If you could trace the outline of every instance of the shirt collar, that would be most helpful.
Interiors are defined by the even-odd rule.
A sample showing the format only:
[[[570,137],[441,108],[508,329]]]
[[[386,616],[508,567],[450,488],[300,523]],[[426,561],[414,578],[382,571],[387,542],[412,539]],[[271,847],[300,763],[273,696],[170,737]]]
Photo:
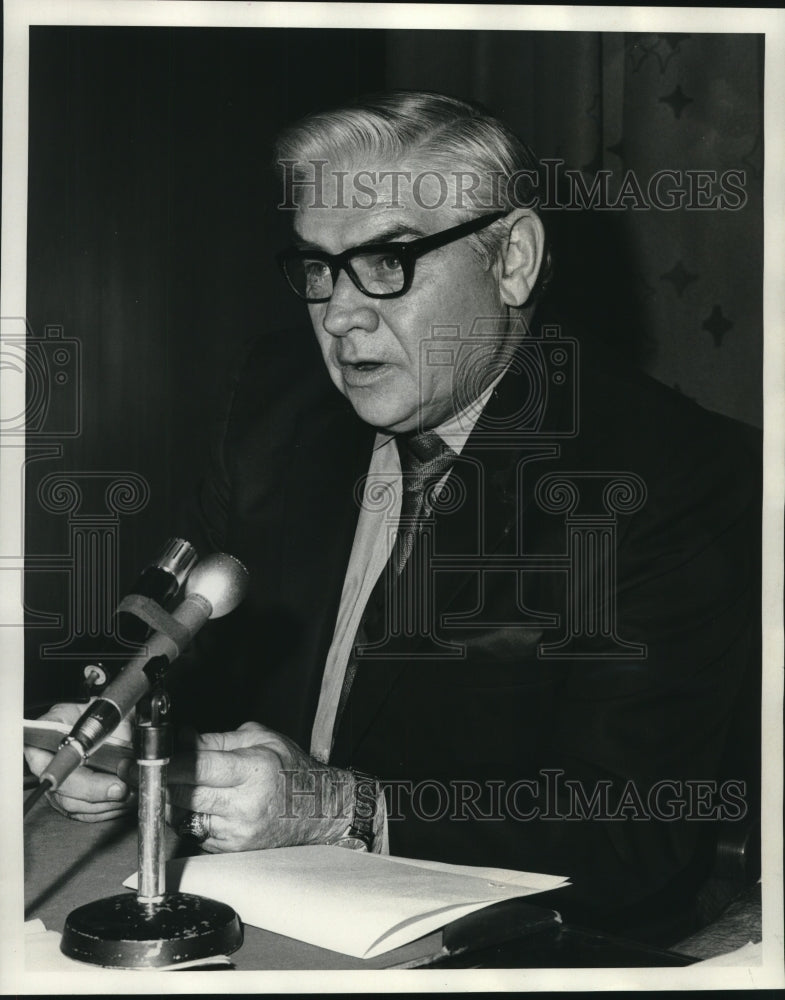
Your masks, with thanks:
[[[456,454],[460,454],[493,392],[497,385],[506,373],[509,363],[477,398],[462,410],[434,429],[444,442],[451,447]],[[373,450],[376,451],[394,439],[395,435],[385,432],[379,431],[376,436]]]

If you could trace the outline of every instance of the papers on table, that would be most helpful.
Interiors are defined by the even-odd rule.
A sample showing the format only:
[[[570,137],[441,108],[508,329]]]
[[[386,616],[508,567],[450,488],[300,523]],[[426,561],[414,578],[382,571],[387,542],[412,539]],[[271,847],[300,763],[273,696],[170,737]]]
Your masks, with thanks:
[[[90,970],[104,971],[101,966],[84,963],[67,957],[60,949],[61,935],[55,931],[47,931],[43,922],[38,918],[25,923],[25,963],[27,971],[42,972],[73,972],[79,970],[86,971]],[[196,959],[170,966],[157,967],[158,971],[194,969],[206,966],[212,968],[219,966],[231,966],[231,959],[227,956],[211,956],[206,958]]]
[[[431,932],[463,916],[500,901],[557,888],[568,882],[565,877],[458,865],[369,854],[330,846],[306,846],[216,855],[203,855],[168,862],[166,876],[166,891],[182,891],[210,897],[231,905],[245,923],[315,945],[360,958],[373,958]],[[135,874],[123,884],[135,888]]]
[[[696,964],[702,966],[730,967],[743,966],[760,966],[763,960],[762,951],[762,942],[749,942],[735,950],[703,960]]]

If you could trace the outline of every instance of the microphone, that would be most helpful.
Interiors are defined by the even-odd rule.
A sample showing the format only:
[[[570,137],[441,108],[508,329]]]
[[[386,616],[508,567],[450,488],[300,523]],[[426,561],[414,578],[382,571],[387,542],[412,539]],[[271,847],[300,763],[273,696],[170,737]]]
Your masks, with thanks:
[[[132,596],[150,598],[164,608],[170,605],[179,592],[197,560],[196,550],[188,541],[175,537],[169,539],[156,558],[142,571],[131,588],[125,600]],[[122,603],[115,613],[117,639],[110,653],[99,654],[99,658],[85,666],[83,673],[86,690],[103,688],[116,674],[135,646],[141,645],[153,630],[145,621],[124,609]],[[109,659],[120,660],[120,664],[110,667]]]
[[[146,651],[133,656],[100,696],[88,708],[73,727],[40,777],[40,783],[49,782],[49,790],[54,790],[95,751],[153,686],[157,678],[154,661],[172,663],[209,619],[221,617],[234,609],[244,598],[248,583],[248,572],[240,561],[226,553],[215,553],[198,562],[186,580],[184,600],[170,613],[175,625],[171,635],[157,629],[146,641]]]

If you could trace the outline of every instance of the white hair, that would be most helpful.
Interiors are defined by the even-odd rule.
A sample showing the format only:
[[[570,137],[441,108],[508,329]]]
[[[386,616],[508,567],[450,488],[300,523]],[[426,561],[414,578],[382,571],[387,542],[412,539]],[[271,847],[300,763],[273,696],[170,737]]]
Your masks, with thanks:
[[[346,165],[353,164],[416,162],[428,167],[440,166],[472,173],[481,180],[468,215],[478,215],[480,200],[484,211],[501,210],[508,212],[522,204],[533,210],[541,167],[531,149],[482,107],[437,93],[410,91],[391,91],[362,98],[352,105],[312,114],[284,130],[276,141],[276,162],[294,164],[294,177],[298,166],[320,160]],[[503,219],[470,238],[486,268],[492,263],[507,231]],[[550,276],[551,261],[546,232],[546,250],[534,293],[541,291]]]

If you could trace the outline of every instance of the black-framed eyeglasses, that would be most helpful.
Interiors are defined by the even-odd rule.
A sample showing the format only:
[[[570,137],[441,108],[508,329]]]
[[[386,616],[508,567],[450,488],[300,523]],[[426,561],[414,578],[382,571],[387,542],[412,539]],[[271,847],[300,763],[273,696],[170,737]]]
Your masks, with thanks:
[[[371,243],[333,255],[321,251],[291,248],[277,254],[277,261],[292,290],[308,303],[322,303],[328,301],[332,295],[340,271],[344,269],[355,286],[368,297],[380,299],[393,298],[404,294],[411,288],[416,260],[425,254],[486,228],[505,215],[503,210],[481,216],[434,234],[407,242],[387,242]]]

